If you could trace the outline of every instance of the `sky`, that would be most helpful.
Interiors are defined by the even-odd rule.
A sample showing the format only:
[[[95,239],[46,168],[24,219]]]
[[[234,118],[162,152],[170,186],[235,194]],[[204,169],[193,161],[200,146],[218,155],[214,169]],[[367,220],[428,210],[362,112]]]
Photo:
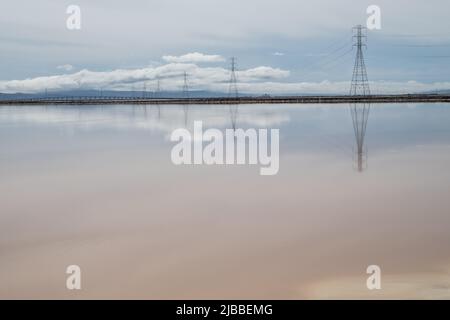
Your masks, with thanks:
[[[76,89],[129,90],[154,90],[158,78],[162,90],[181,90],[183,83],[183,73],[187,71],[190,90],[228,91],[230,57],[237,57],[239,92],[263,94],[348,93],[356,50],[352,46],[352,27],[358,24],[365,25],[369,16],[366,11],[369,5],[378,5],[381,10],[381,29],[367,31],[367,47],[364,52],[372,93],[400,93],[450,89],[450,21],[447,17],[450,7],[449,0],[357,0],[239,0],[135,0],[131,1],[99,0],[2,0],[0,7],[0,92],[38,92]],[[69,30],[65,24],[70,15],[66,11],[69,5],[78,5],[81,10],[81,30]]]

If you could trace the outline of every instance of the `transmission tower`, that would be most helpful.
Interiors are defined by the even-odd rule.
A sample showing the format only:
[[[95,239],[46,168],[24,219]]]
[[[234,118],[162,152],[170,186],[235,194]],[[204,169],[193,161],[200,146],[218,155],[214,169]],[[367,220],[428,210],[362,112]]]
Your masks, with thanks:
[[[358,104],[351,104],[350,108],[352,119],[354,132],[356,140],[356,150],[355,154],[356,158],[354,159],[356,164],[355,166],[360,173],[365,170],[367,166],[367,150],[364,145],[364,141],[366,133],[367,124],[370,110],[370,104],[360,103]]]
[[[230,98],[238,98],[238,89],[237,85],[236,68],[236,60],[238,60],[234,57],[232,57],[231,60],[231,66],[230,73],[231,71],[229,86],[229,91],[228,93]]]
[[[145,81],[143,84],[142,98],[146,99],[145,98],[147,97],[147,87]]]
[[[160,98],[161,92],[161,85],[159,77],[157,79],[156,88],[154,94],[154,98],[156,99]],[[158,112],[158,118],[160,121],[161,115],[161,109],[159,103],[155,106],[157,106]]]
[[[154,90],[153,97],[156,98],[160,98],[161,90],[161,85],[160,80],[161,79],[157,78],[155,92]]]
[[[353,28],[353,36],[354,42],[353,46],[357,48],[357,50],[354,67],[352,79],[351,84],[350,95],[363,96],[370,95],[370,91],[366,68],[362,48],[366,46],[365,42],[366,42],[367,37],[365,33],[366,28],[359,25]]]
[[[184,72],[183,76],[184,80],[183,87],[182,91],[183,97],[184,98],[188,99],[189,97],[189,91],[188,80],[188,76],[186,72]]]

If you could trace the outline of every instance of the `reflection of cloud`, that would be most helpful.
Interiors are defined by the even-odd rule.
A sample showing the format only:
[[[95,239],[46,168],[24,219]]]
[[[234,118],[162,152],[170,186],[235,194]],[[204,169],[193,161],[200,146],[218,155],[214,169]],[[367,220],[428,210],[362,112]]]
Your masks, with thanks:
[[[168,136],[174,130],[185,126],[183,108],[175,106],[161,106],[161,115],[159,119],[157,106],[107,106],[102,109],[98,108],[89,109],[81,108],[69,108],[51,107],[43,108],[37,107],[20,109],[13,113],[0,113],[0,122],[21,124],[25,123],[41,125],[63,125],[67,128],[71,126],[88,130],[95,130],[104,128],[150,130],[159,131]],[[238,117],[238,127],[249,128],[269,128],[279,126],[283,123],[291,121],[289,115],[281,110],[276,112],[270,111],[263,106],[257,110],[253,109],[250,115],[245,106],[240,106],[240,113]],[[192,129],[194,121],[202,121],[204,128],[220,128],[224,129],[231,128],[228,106],[213,108],[191,105],[189,111],[189,118],[188,129]]]
[[[74,73],[51,76],[45,76],[20,80],[0,81],[0,92],[10,93],[17,92],[29,93],[42,92],[47,89],[52,91],[86,88],[96,88],[100,87],[111,90],[132,90],[135,86],[143,87],[144,83],[148,85],[147,88],[156,86],[157,79],[161,79],[161,86],[164,91],[179,91],[183,84],[182,74],[188,72],[191,90],[203,90],[219,92],[228,92],[230,73],[228,69],[220,67],[202,67],[192,63],[170,63],[161,65],[155,65],[139,69],[119,69],[103,72],[90,71],[85,69]],[[348,81],[333,82],[329,81],[313,82],[283,82],[279,81],[290,76],[289,71],[267,66],[259,66],[254,68],[237,71],[238,82],[238,88],[240,92],[251,94],[316,94],[320,93],[331,94],[346,94],[350,85]],[[426,91],[443,90],[450,87],[450,82],[423,83],[415,81],[402,82],[388,81],[370,82],[374,91],[387,94],[391,93],[422,92]]]
[[[337,279],[318,283],[310,287],[305,294],[306,298],[313,299],[450,299],[450,278],[448,272],[436,273],[425,273],[386,275],[382,276],[382,284],[381,290],[368,290],[366,286],[366,281],[367,277],[353,277]]]
[[[170,63],[186,63],[191,62],[195,63],[206,62],[222,62],[226,60],[221,56],[219,55],[208,55],[196,52],[178,56],[174,56],[166,55],[168,56],[163,56],[163,60]]]

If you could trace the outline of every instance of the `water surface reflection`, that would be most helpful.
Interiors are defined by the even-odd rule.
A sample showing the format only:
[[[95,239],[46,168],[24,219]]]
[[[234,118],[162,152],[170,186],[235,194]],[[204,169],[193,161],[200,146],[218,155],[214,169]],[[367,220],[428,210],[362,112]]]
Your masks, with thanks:
[[[450,249],[450,169],[450,108],[446,105],[413,104],[409,105],[320,105],[188,106],[145,106],[1,107],[0,113],[0,297],[19,298],[306,298],[449,297]],[[258,168],[251,166],[173,166],[170,160],[170,132],[180,127],[192,128],[194,120],[202,120],[205,128],[280,128],[280,172],[274,177],[260,177]],[[83,291],[74,294],[65,290],[65,266],[78,263],[83,269]],[[371,264],[381,265],[383,273],[383,290],[376,292],[365,290],[366,267]],[[366,158],[368,146],[370,150],[370,167]]]

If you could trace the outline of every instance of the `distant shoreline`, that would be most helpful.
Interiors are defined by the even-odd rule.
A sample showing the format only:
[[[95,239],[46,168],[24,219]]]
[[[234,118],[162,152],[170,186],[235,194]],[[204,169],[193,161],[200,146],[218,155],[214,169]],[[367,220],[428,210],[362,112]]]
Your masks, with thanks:
[[[226,105],[241,104],[341,104],[366,103],[450,103],[450,95],[430,94],[405,94],[403,95],[382,95],[360,96],[339,95],[331,96],[275,96],[227,98],[223,97],[203,98],[157,98],[115,97],[98,97],[94,96],[66,97],[30,98],[24,99],[8,99],[0,100],[0,105],[94,105],[117,104],[163,105],[185,105],[189,104],[202,105],[218,105],[222,104]]]

